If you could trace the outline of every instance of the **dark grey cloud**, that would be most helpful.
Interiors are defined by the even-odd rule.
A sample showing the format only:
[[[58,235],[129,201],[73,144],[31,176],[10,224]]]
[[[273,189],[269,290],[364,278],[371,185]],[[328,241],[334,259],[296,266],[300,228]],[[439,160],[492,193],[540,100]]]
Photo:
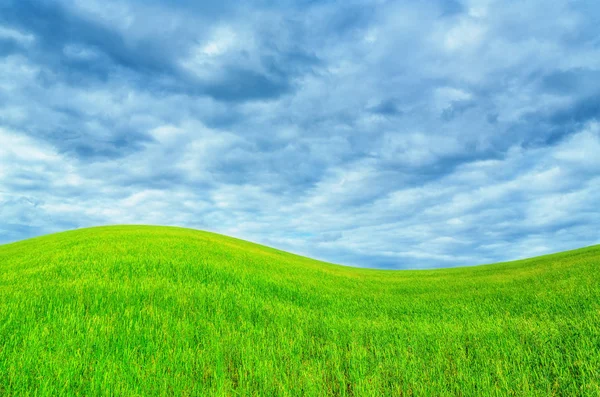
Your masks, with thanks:
[[[291,90],[289,82],[284,79],[280,80],[266,76],[250,70],[246,70],[239,68],[228,68],[224,74],[223,78],[217,81],[206,83],[205,92],[212,97],[218,100],[231,102],[240,101],[245,101],[253,99],[263,99],[276,98]]]
[[[465,8],[463,4],[459,1],[453,0],[443,0],[439,3],[441,4],[442,15],[445,16],[455,16],[464,12]]]
[[[118,32],[106,27],[90,18],[86,18],[70,10],[57,1],[41,1],[19,0],[6,2],[2,5],[0,21],[10,27],[21,29],[35,36],[37,49],[40,53],[41,61],[45,62],[44,66],[66,73],[81,68],[85,72],[93,71],[92,63],[97,61],[96,57],[106,56],[110,61],[103,68],[120,66],[148,73],[162,73],[170,71],[171,65],[161,49],[157,47],[156,42],[140,40],[128,45],[125,37]],[[77,46],[83,46],[78,50]]]
[[[375,113],[391,116],[401,115],[402,111],[398,107],[394,100],[389,99],[385,100],[374,106],[369,108],[369,110]]]
[[[598,120],[600,117],[600,90],[595,95],[577,100],[572,105],[553,113],[550,119],[550,122],[556,125],[562,126],[567,125],[572,125],[579,126],[592,120]]]
[[[143,223],[177,225],[213,230],[343,264],[388,268],[418,268],[475,264],[511,259],[599,243],[598,224],[600,128],[600,49],[597,4],[591,1],[523,2],[508,7],[497,1],[382,2],[378,1],[295,1],[207,2],[150,0],[100,1],[8,0],[0,3],[0,237],[1,243],[69,228],[116,223]]]
[[[303,65],[312,65],[318,61],[314,55],[297,48],[280,48],[274,32],[267,29],[256,32],[255,40],[264,41],[261,45],[265,51],[258,65],[249,65],[252,61],[245,50],[231,54],[217,67],[217,71],[204,77],[197,76],[182,66],[182,58],[192,52],[199,41],[205,40],[211,29],[201,27],[211,25],[204,13],[209,8],[214,10],[238,9],[234,3],[220,7],[195,7],[195,18],[181,15],[186,11],[178,8],[172,16],[162,11],[169,6],[163,3],[158,9],[149,9],[138,3],[139,10],[129,9],[128,19],[148,19],[148,23],[162,23],[175,26],[169,30],[158,25],[153,31],[142,22],[131,23],[123,29],[117,22],[112,25],[101,19],[95,19],[95,13],[71,7],[66,1],[9,1],[1,5],[0,22],[11,28],[16,28],[34,36],[36,42],[29,48],[24,50],[29,57],[44,65],[45,70],[40,72],[40,77],[48,84],[57,83],[57,79],[63,79],[73,85],[106,83],[125,73],[128,79],[138,85],[137,89],[151,88],[193,95],[205,95],[221,101],[244,101],[250,99],[276,98],[292,89],[292,79],[303,70]],[[260,24],[260,16],[249,12],[250,24],[255,17]],[[15,51],[14,44],[7,43],[5,51]],[[275,47],[276,53],[267,50]]]
[[[561,70],[556,70],[549,73],[543,78],[543,89],[550,92],[561,95],[583,95],[600,91],[600,72],[598,71],[586,69],[580,69]]]

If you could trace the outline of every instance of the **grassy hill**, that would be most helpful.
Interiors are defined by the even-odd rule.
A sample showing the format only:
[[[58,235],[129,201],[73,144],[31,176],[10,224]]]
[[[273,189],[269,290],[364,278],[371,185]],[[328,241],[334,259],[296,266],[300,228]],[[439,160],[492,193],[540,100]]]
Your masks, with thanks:
[[[475,267],[425,271],[385,271],[351,268],[324,263],[251,243],[211,233],[171,227],[114,226],[71,231],[0,246],[0,395],[306,395],[413,395],[417,396],[470,395],[600,395],[600,246],[509,263]]]

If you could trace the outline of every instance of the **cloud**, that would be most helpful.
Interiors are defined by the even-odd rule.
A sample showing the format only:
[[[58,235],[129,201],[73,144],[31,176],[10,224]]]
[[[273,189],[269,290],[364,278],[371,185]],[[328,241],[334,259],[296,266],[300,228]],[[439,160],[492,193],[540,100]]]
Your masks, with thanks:
[[[101,224],[138,223],[178,225],[213,230],[338,263],[381,268],[420,268],[474,264],[506,260],[599,243],[598,223],[600,131],[598,26],[592,17],[599,7],[593,2],[527,2],[507,8],[497,1],[382,2],[377,0],[344,3],[303,1],[268,2],[116,1],[6,1],[0,8],[0,243],[56,231]]]

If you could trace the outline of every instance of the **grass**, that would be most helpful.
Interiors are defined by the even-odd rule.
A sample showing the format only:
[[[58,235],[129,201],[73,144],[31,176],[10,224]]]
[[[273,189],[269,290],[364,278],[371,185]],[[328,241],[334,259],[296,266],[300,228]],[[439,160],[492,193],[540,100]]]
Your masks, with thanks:
[[[324,263],[221,235],[179,228],[135,226],[114,226],[71,231],[0,246],[0,395],[241,395],[441,396],[452,395],[479,396],[487,395],[600,396],[600,246],[509,263],[464,268],[424,271],[385,271],[351,268]]]

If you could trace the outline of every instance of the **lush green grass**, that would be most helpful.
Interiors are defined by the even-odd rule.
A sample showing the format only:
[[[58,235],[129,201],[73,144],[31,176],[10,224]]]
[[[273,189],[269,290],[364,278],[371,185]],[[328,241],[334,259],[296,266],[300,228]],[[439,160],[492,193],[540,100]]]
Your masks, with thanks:
[[[121,226],[72,231],[0,246],[0,395],[363,395],[541,395],[600,395],[600,246],[510,263],[467,268],[426,271],[380,271],[332,265],[220,235],[180,228]]]

